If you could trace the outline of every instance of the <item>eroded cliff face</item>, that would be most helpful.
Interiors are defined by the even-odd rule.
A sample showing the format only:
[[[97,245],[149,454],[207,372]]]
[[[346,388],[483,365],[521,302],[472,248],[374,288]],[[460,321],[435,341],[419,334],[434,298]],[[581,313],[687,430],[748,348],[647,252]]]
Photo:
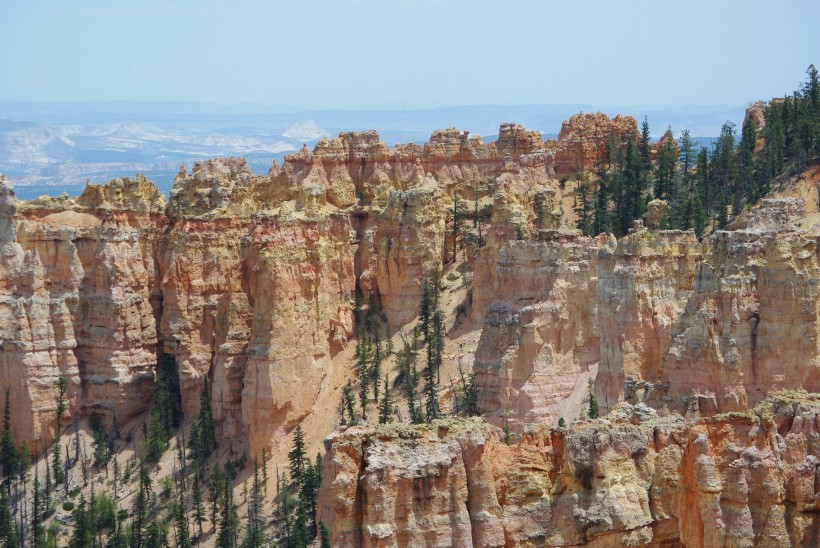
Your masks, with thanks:
[[[476,200],[497,205],[482,262],[492,274],[500,250],[520,226],[527,235],[562,225],[562,193],[556,178],[576,169],[575,150],[586,149],[580,167],[592,166],[606,139],[636,133],[634,119],[587,115],[573,118],[562,130],[562,139],[544,141],[539,134],[512,123],[501,126],[498,141],[489,144],[454,129],[434,132],[427,144],[386,148],[375,132],[345,133],[287,157],[282,167],[275,163],[266,175],[254,175],[242,158],[215,159],[180,168],[168,201],[145,177],[115,179],[106,185],[88,185],[81,197],[42,198],[18,205],[7,182],[2,184],[2,305],[0,311],[2,378],[19,413],[13,414],[13,434],[40,452],[53,437],[57,377],[69,379],[67,422],[95,410],[125,420],[146,410],[159,356],[174,356],[186,414],[196,415],[206,375],[223,435],[246,440],[254,454],[309,413],[326,384],[333,354],[343,349],[354,330],[352,312],[357,288],[365,303],[373,296],[394,328],[415,318],[422,277],[452,258],[453,200],[464,216]],[[479,309],[490,304],[480,291],[476,293]],[[540,409],[546,402],[520,405]]]
[[[664,391],[656,396],[666,402],[685,400],[702,414],[743,410],[755,405],[773,391],[803,389],[813,392],[820,390],[820,366],[818,362],[818,330],[820,326],[818,311],[818,239],[812,233],[799,230],[795,223],[804,215],[803,199],[767,200],[747,218],[740,218],[732,231],[719,231],[710,238],[707,255],[696,266],[693,290],[663,361]]]
[[[600,336],[594,296],[599,248],[606,243],[606,236],[594,239],[582,236],[578,231],[542,231],[542,241],[507,240],[499,250],[493,287],[483,287],[491,292],[493,300],[484,314],[481,335],[475,357],[474,368],[480,388],[480,404],[485,417],[495,425],[502,426],[506,420],[513,429],[520,429],[522,424],[533,422],[553,423],[569,412],[568,397],[577,404],[585,397],[587,380],[595,374],[599,356]],[[481,302],[477,295],[483,288],[476,282],[473,300]]]
[[[811,392],[819,390],[818,353],[817,238],[812,229],[798,228],[806,215],[802,198],[767,199],[755,210],[737,220],[731,230],[719,231],[699,243],[692,232],[650,230],[640,223],[624,237],[583,238],[559,231],[541,231],[541,240],[514,241],[502,233],[494,250],[493,232],[476,262],[473,314],[484,322],[475,365],[481,392],[482,411],[495,424],[529,422],[537,416],[551,424],[578,416],[578,384],[590,375],[595,379],[595,396],[604,413],[621,401],[643,401],[683,412],[694,404],[701,415],[747,410],[776,391],[804,388]]]
[[[145,180],[118,180],[111,185],[127,203],[133,199],[146,207],[132,211],[122,202],[117,212],[104,207],[92,215],[69,199],[53,208],[35,201],[18,210],[9,186],[2,186],[4,223],[3,232],[2,312],[0,321],[4,386],[9,388],[13,409],[12,429],[17,439],[29,441],[33,451],[40,451],[54,436],[57,399],[56,379],[63,374],[68,379],[66,421],[79,411],[116,411],[123,420],[142,412],[152,387],[157,348],[155,305],[157,277],[152,240],[158,224],[149,212],[154,194],[144,197]],[[97,189],[90,186],[77,202],[89,201]]]
[[[818,532],[817,495],[820,405],[804,397],[774,399],[749,412],[688,421],[676,414],[661,416],[644,405],[619,404],[607,418],[577,423],[567,430],[529,427],[515,444],[505,445],[502,432],[478,419],[467,421],[438,421],[429,426],[387,425],[373,429],[353,428],[329,437],[317,519],[331,530],[333,546],[463,546],[492,547],[533,546],[685,546],[816,545]]]

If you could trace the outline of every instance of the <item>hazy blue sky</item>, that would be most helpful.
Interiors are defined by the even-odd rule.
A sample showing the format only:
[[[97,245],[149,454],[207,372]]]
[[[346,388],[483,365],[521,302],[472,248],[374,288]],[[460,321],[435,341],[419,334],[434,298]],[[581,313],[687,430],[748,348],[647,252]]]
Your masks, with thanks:
[[[740,104],[794,90],[810,63],[820,63],[820,1],[596,1],[319,0],[305,1],[238,0],[221,2],[213,0],[0,0],[0,100],[173,100],[296,105],[309,108],[423,107],[468,104],[584,103],[596,105],[677,104]]]

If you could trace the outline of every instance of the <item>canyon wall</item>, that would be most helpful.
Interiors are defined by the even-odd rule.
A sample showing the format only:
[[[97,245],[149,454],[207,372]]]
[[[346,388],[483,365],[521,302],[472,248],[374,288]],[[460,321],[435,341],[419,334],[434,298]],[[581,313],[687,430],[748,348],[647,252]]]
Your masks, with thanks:
[[[694,404],[702,415],[747,410],[777,391],[803,388],[811,392],[820,390],[818,335],[820,324],[817,289],[818,241],[814,232],[797,226],[806,216],[802,199],[766,199],[759,207],[737,219],[730,230],[719,231],[699,242],[692,232],[648,230],[640,222],[624,237],[585,238],[566,230],[540,230],[538,237],[519,242],[504,234],[494,242],[492,226],[488,242],[476,261],[473,314],[483,325],[475,360],[482,414],[496,426],[541,421],[555,425],[559,417],[576,418],[586,393],[586,378],[594,377],[594,394],[603,414],[622,401],[645,401],[655,407],[685,412]]]
[[[643,404],[619,403],[605,419],[577,422],[569,429],[529,426],[515,444],[505,445],[502,432],[479,419],[434,421],[430,426],[384,425],[373,428],[356,427],[329,436],[317,518],[331,533],[331,545],[376,547],[415,546],[513,547],[520,546],[813,546],[817,543],[820,520],[817,488],[820,451],[820,402],[804,394],[767,401],[753,411],[715,416],[707,419],[685,420],[677,414],[662,416]]]
[[[541,208],[540,224],[556,228],[562,223],[561,192],[556,178],[597,162],[607,138],[623,139],[637,132],[634,119],[579,114],[566,124],[558,140],[542,140],[540,133],[514,124],[502,124],[497,141],[489,143],[454,129],[434,132],[428,144],[386,147],[375,132],[346,133],[286,157],[282,167],[275,163],[266,175],[253,175],[242,158],[229,158],[197,162],[191,170],[181,167],[168,200],[143,176],[87,186],[82,195],[17,202],[7,180],[0,186],[0,240],[2,251],[0,299],[0,388],[11,393],[13,434],[40,452],[55,436],[56,379],[64,375],[68,381],[66,423],[94,411],[126,420],[144,411],[151,396],[157,360],[163,354],[175,357],[185,413],[195,416],[205,376],[209,377],[216,414],[223,436],[249,440],[249,449],[257,453],[277,431],[287,431],[312,410],[334,354],[345,347],[353,331],[352,310],[358,288],[364,303],[373,295],[394,328],[414,319],[423,276],[451,259],[454,199],[463,211],[475,201],[508,201],[510,211],[529,232],[540,228],[524,209]],[[497,250],[513,228],[501,217],[483,262],[495,263]],[[575,162],[577,150],[584,151],[581,165]]]
[[[69,421],[76,410],[113,413],[123,420],[144,411],[159,354],[176,357],[185,412],[195,416],[206,375],[224,436],[248,439],[253,452],[265,446],[276,432],[287,432],[313,408],[334,354],[345,347],[354,330],[352,314],[357,290],[363,303],[374,297],[394,329],[414,319],[423,276],[451,259],[454,197],[463,216],[470,216],[472,207],[492,210],[488,223],[461,231],[462,248],[468,242],[474,274],[468,316],[482,328],[474,362],[483,414],[494,424],[520,431],[527,422],[576,418],[586,396],[589,378],[604,413],[625,399],[685,412],[695,400],[702,415],[749,408],[776,389],[817,388],[816,238],[794,224],[804,215],[800,200],[772,201],[700,243],[691,233],[656,230],[657,214],[622,238],[604,235],[589,239],[572,230],[566,200],[573,190],[552,178],[567,152],[581,146],[584,159],[599,160],[608,139],[625,139],[635,135],[634,119],[579,114],[565,124],[557,142],[513,124],[503,125],[494,144],[452,129],[435,132],[428,143],[387,148],[374,132],[343,134],[287,157],[265,175],[253,175],[242,158],[210,160],[180,171],[167,202],[155,186],[141,177],[90,186],[76,200],[65,197],[16,202],[7,182],[3,189],[2,376],[19,408],[33,411],[14,414],[14,433],[41,449],[54,433],[55,378],[68,377]]]

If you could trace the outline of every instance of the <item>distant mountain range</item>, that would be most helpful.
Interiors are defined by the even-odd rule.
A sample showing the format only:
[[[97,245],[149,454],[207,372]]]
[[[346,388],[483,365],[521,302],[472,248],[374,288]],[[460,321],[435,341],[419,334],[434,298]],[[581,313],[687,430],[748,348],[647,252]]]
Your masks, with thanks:
[[[334,137],[340,132],[376,129],[386,144],[426,142],[433,130],[454,127],[494,140],[500,123],[513,121],[541,131],[545,136],[556,135],[565,119],[577,112],[603,111],[610,115],[629,114],[639,119],[648,117],[653,136],[657,137],[669,126],[676,135],[686,127],[707,146],[726,120],[740,124],[746,106],[697,106],[595,107],[588,105],[478,105],[419,110],[307,111],[287,106],[240,105],[228,107],[204,103],[171,103],[114,102],[98,103],[48,103],[0,102],[0,173],[5,173],[15,186],[18,198],[27,199],[43,194],[79,193],[86,181],[104,182],[114,177],[143,173],[167,192],[181,164],[191,165],[197,160],[221,156],[244,156],[254,171],[265,173],[275,158],[279,160],[304,145],[311,146],[322,137]]]

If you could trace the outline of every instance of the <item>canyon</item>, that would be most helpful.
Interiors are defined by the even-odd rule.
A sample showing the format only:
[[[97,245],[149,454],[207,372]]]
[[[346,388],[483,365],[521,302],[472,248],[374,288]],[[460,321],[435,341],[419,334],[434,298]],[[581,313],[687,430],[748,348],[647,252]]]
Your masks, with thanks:
[[[579,170],[589,172],[605,159],[607,142],[639,137],[634,118],[580,113],[564,123],[556,141],[514,124],[503,124],[494,143],[454,129],[434,132],[427,144],[386,147],[375,132],[345,133],[289,156],[257,176],[242,158],[215,159],[181,167],[168,199],[142,175],[87,187],[80,196],[17,201],[9,181],[0,177],[0,389],[10,395],[12,434],[39,454],[54,440],[58,377],[68,379],[66,425],[96,413],[126,422],[148,411],[158,360],[168,357],[176,366],[184,414],[196,417],[207,378],[219,434],[253,456],[264,450],[280,459],[296,424],[310,425],[309,445],[326,450],[317,519],[328,527],[333,546],[685,546],[817,545],[820,450],[820,305],[820,234],[817,195],[820,173],[817,163],[710,236],[661,228],[668,204],[657,199],[626,235],[585,236],[575,228]],[[344,383],[354,378],[355,309],[376,302],[397,345],[414,325],[423,291],[422,279],[443,267],[447,298],[447,371],[455,374],[456,354],[476,373],[481,418],[445,418],[426,425],[343,426],[333,421]],[[585,418],[589,382],[603,417]],[[453,394],[441,393],[445,409]],[[466,357],[459,346],[473,344]]]

